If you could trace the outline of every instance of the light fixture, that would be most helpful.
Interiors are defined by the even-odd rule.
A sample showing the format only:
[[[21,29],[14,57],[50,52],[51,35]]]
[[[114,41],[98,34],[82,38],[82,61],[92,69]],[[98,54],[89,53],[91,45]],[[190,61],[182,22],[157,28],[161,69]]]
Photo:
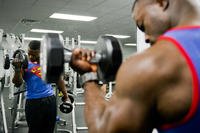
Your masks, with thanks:
[[[123,45],[130,46],[137,46],[137,44],[133,43],[127,43]]]
[[[29,31],[33,32],[44,33],[63,33],[64,31],[51,30],[43,29],[32,29]]]
[[[54,13],[50,16],[50,18],[63,19],[69,20],[80,21],[91,21],[97,19],[97,17],[87,16],[76,15],[68,14]]]
[[[96,41],[91,41],[81,40],[80,43],[83,44],[96,44],[98,42]]]
[[[28,37],[24,37],[24,40],[36,40],[41,41],[43,39],[41,38]]]
[[[111,34],[107,34],[105,35],[116,37],[114,38],[125,39],[130,37],[131,36],[123,35],[117,35]]]

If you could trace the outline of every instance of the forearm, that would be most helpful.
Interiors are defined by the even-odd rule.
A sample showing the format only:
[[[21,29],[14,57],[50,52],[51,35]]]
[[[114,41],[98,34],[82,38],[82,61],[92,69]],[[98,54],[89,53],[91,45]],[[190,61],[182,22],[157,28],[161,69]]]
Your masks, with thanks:
[[[85,106],[84,110],[87,126],[89,127],[89,131],[92,132],[100,132],[101,129],[103,124],[105,123],[105,119],[104,118],[106,106],[106,102],[104,98],[104,96],[99,87],[97,83],[93,82],[88,82],[84,84],[85,94]]]
[[[67,94],[67,90],[63,79],[61,78],[60,78],[57,85],[58,85],[59,90],[61,91],[64,96],[64,97],[67,101],[68,95]]]
[[[23,82],[22,73],[20,69],[19,70],[15,70],[13,79],[12,80],[12,81],[15,85],[17,87],[21,86],[21,85]]]

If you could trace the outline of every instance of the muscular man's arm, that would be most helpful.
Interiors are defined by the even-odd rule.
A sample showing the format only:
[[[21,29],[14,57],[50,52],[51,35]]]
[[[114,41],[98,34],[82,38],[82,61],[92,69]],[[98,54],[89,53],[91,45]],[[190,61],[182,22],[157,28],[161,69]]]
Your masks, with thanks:
[[[20,87],[23,82],[23,72],[24,74],[23,69],[22,71],[19,67],[19,69],[14,69],[14,75],[12,81],[15,85],[16,87]]]
[[[68,97],[67,90],[65,84],[65,83],[62,76],[60,76],[60,77],[57,84],[59,89],[62,93],[64,97],[65,102],[67,99],[68,101]]]
[[[116,83],[115,91],[110,101],[106,101],[104,100],[104,96],[100,91],[97,84],[94,82],[89,82],[84,85],[85,91],[85,101],[86,103],[85,108],[85,112],[86,122],[89,128],[89,132],[92,133],[120,133],[124,132],[128,133],[129,132],[134,133],[145,132],[150,133],[153,126],[152,125],[150,121],[146,121],[148,117],[150,118],[151,116],[148,116],[150,108],[151,103],[150,102],[152,97],[149,96],[147,100],[147,98],[143,92],[137,92],[137,89],[142,89],[142,85],[141,88],[135,88],[136,93],[138,93],[138,96],[131,91],[133,85],[132,84],[133,80],[135,80],[135,84],[137,82],[136,78],[132,79],[131,75],[123,74],[121,73],[126,69],[124,69],[119,72],[120,77],[117,78]],[[130,79],[126,82],[122,79]],[[123,80],[122,83],[118,80]],[[131,67],[128,68],[131,69]]]
[[[158,124],[157,121],[159,118],[158,107],[157,103],[159,95],[166,91],[165,90],[170,88],[174,82],[178,82],[179,78],[177,76],[181,69],[177,65],[177,61],[174,54],[177,52],[172,51],[170,54],[171,46],[167,45],[159,45],[140,54],[131,57],[124,62],[120,68],[118,72],[116,80],[115,91],[110,101],[105,101],[103,96],[95,82],[89,82],[85,83],[84,87],[85,91],[85,116],[87,125],[91,133],[131,133],[151,133],[153,128]],[[162,110],[165,108],[159,108]]]
[[[14,58],[12,62],[13,67],[14,71],[14,75],[12,81],[15,85],[16,87],[20,87],[23,82],[24,69],[23,71],[22,67],[22,63],[21,60],[17,59],[19,58]]]

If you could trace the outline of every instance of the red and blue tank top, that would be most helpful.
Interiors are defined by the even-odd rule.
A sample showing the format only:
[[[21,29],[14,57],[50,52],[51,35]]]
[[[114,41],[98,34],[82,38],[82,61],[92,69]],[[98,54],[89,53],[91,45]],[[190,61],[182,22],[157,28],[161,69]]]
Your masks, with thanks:
[[[192,99],[192,103],[189,111],[187,115],[183,118],[181,122],[175,123],[171,123],[164,125],[160,128],[158,130],[159,133],[200,133],[200,97],[199,99],[200,93],[200,43],[200,26],[189,26],[187,27],[181,27],[172,29],[168,31],[158,39],[161,40],[166,40],[172,42],[173,45],[175,45],[185,59],[189,67],[192,76],[193,90],[192,95],[193,93]]]

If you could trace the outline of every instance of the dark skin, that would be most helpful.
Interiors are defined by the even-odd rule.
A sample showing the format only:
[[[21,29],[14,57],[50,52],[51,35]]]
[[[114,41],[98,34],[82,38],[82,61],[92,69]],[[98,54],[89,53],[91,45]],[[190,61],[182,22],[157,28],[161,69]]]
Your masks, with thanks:
[[[84,84],[85,94],[85,119],[90,133],[151,133],[153,129],[167,123],[172,123],[181,121],[189,111],[192,99],[192,80],[191,73],[185,59],[180,53],[178,49],[168,41],[157,41],[158,37],[170,28],[190,25],[200,25],[200,13],[195,9],[198,9],[194,0],[137,0],[133,9],[132,14],[134,20],[140,29],[145,33],[146,41],[151,43],[152,47],[145,51],[136,55],[131,56],[124,62],[122,64],[117,74],[116,79],[115,91],[110,101],[105,101],[100,89],[96,82],[92,81],[87,82]],[[94,69],[94,64],[90,64],[88,61],[94,56],[90,53],[81,49],[75,49],[73,52],[71,65],[77,72],[84,73],[90,71],[97,71]]]
[[[20,60],[16,59],[15,60],[14,58],[12,63],[15,67],[15,73],[13,78],[12,81],[15,85],[17,87],[18,87],[23,83],[23,79],[24,71],[25,70],[21,69],[21,64]],[[70,99],[68,97],[67,90],[62,76],[61,75],[57,83],[59,89],[63,94],[63,98],[64,96],[63,100],[66,101],[70,101]],[[30,61],[33,62],[40,64],[39,63],[40,59],[39,54],[40,56],[40,51],[38,50],[33,50],[29,49],[28,52],[28,56]]]

